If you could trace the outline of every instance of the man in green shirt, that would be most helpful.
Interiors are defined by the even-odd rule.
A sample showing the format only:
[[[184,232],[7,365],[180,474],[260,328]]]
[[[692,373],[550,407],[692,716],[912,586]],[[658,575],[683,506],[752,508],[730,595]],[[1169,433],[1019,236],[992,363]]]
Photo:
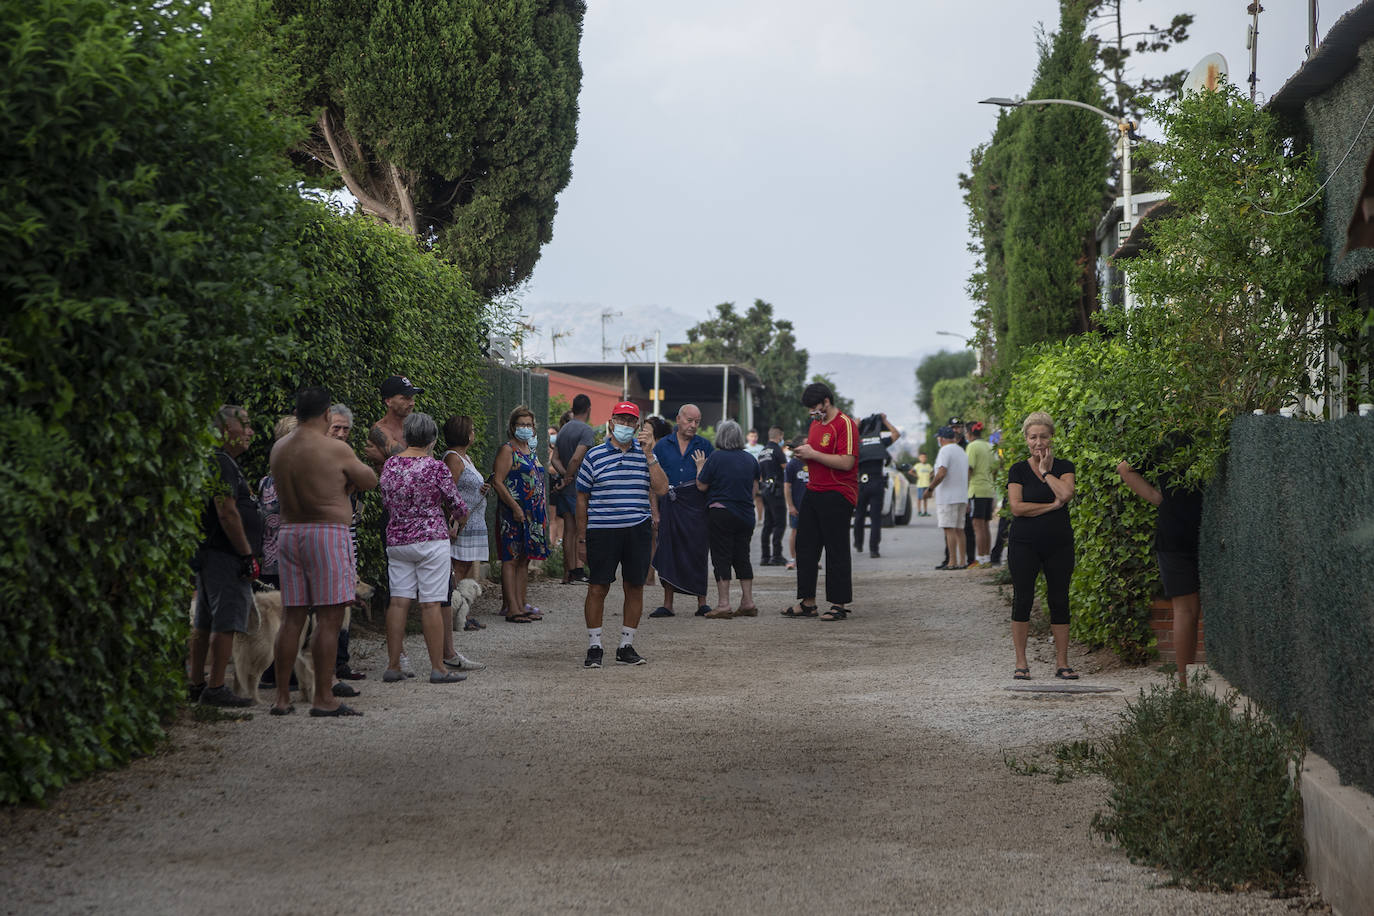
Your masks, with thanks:
[[[982,438],[983,423],[975,421],[967,426],[968,445],[966,451],[969,467],[968,495],[971,501],[970,513],[974,530],[976,548],[974,565],[982,566],[991,564],[990,522],[996,497],[995,478],[997,463],[996,453],[988,442]]]

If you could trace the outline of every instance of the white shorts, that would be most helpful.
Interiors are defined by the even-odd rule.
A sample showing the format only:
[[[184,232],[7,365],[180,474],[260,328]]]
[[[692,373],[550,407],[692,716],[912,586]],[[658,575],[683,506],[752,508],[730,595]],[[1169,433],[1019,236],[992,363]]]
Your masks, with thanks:
[[[450,571],[449,541],[444,539],[387,547],[389,588],[391,597],[415,598],[422,602],[440,602],[447,600]]]
[[[937,526],[941,528],[954,528],[963,529],[968,508],[965,502],[946,504],[937,504],[936,509]]]

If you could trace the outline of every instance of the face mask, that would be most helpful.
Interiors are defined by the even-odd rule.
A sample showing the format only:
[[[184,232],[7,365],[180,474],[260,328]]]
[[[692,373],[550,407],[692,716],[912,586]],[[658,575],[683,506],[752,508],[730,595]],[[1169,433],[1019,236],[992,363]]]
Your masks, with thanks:
[[[784,450],[784,456],[790,461],[793,455],[792,449],[788,448]]]
[[[558,435],[554,434],[549,437],[550,444],[556,444],[557,436]]]
[[[612,433],[616,441],[623,444],[629,442],[633,437],[635,432],[634,427],[620,424],[613,424]]]
[[[813,421],[819,422],[823,422],[825,418],[825,409],[812,410],[809,415]]]
[[[516,429],[516,437],[523,442],[529,443],[534,441],[536,437],[534,430],[526,427],[520,427]]]

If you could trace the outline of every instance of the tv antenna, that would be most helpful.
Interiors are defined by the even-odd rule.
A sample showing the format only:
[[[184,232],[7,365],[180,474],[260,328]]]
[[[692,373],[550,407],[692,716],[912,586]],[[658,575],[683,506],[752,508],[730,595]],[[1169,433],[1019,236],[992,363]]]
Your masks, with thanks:
[[[571,328],[565,328],[552,331],[550,335],[551,343],[553,354],[552,361],[556,363],[557,359],[556,349],[559,340],[564,339],[573,335],[575,329]]]
[[[606,336],[606,330],[609,323],[612,318],[621,316],[623,312],[606,309],[602,311],[600,316],[602,329],[601,338],[601,343],[602,361],[605,362],[610,354],[612,348],[607,345]]]

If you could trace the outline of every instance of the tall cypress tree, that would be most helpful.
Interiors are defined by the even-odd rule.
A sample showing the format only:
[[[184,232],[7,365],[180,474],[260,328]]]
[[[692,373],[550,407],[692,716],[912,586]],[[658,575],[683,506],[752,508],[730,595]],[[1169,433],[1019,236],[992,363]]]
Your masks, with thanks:
[[[1088,330],[1095,305],[1095,225],[1110,202],[1108,178],[1111,161],[1110,125],[1091,112],[1064,105],[1051,105],[1021,111],[1014,161],[1010,164],[1006,200],[1005,262],[1006,340],[998,355],[1011,357],[1029,345]],[[1041,38],[1037,74],[1028,98],[1054,98],[1081,101],[1101,108],[1105,102],[1095,69],[1094,45],[1084,37],[1088,4],[1082,0],[1062,0],[1059,32]]]

